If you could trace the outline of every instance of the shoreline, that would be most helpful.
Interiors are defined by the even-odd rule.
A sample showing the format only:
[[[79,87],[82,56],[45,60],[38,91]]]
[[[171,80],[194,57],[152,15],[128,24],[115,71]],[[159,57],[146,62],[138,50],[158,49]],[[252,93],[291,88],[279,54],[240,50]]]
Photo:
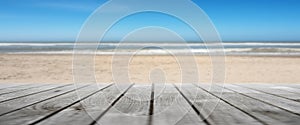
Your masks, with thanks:
[[[225,57],[262,57],[269,58],[267,57],[273,58],[277,58],[275,57],[282,58],[300,58],[300,54],[298,55],[270,55],[264,55],[246,54],[240,54],[242,55],[236,54],[225,54]],[[0,55],[29,55],[36,56],[34,55],[41,56],[43,55],[48,56],[71,56],[74,54],[68,53],[34,53],[36,54],[30,53],[0,53]],[[124,56],[133,55],[131,54],[79,54],[82,55],[87,55],[104,56]],[[177,54],[175,55],[182,56],[186,56],[205,57],[210,56],[207,54],[195,54],[191,55],[185,54]],[[134,56],[171,56],[167,54],[156,54],[152,55],[148,54],[137,54]],[[213,56],[217,56],[219,55],[215,55]]]

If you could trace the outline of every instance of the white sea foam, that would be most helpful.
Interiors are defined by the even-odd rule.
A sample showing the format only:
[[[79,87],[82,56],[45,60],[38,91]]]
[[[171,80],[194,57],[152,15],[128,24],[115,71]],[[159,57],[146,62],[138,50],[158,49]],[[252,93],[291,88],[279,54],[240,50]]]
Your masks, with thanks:
[[[86,42],[88,43],[79,43],[81,44],[75,43],[0,43],[0,46],[64,46],[83,45],[98,45],[117,46],[157,46],[214,46],[218,45],[229,46],[300,46],[300,43],[264,43],[256,42],[230,43],[220,43],[208,42],[207,44],[203,43],[163,43],[90,43]]]
[[[157,50],[145,50],[136,52],[134,51],[76,51],[76,54],[87,54],[106,55],[204,55],[213,54],[217,52],[215,51],[210,51],[211,53],[208,52],[208,50],[202,49],[196,49],[198,50],[192,49],[194,50],[183,51],[185,50],[171,50],[167,51]],[[296,52],[257,52],[249,51],[249,49],[237,50],[239,49],[236,49],[232,50],[225,50],[224,53],[226,55],[251,55],[256,56],[254,55],[269,56],[300,56],[300,50]],[[70,50],[71,51],[48,51],[28,52],[17,52],[7,53],[10,54],[74,54],[74,51]],[[218,55],[221,52],[224,52],[219,50],[218,53]]]
[[[104,55],[123,54],[151,55],[164,55],[172,53],[173,54],[186,54],[205,55],[217,53],[220,54],[224,53],[227,55],[273,55],[296,56],[300,56],[300,43],[252,43],[246,43],[222,43],[224,49],[220,48],[215,42],[206,46],[204,43],[189,43],[185,44],[181,43],[120,43],[100,43],[100,47],[97,51],[92,51],[98,47],[98,43],[82,43],[78,44],[80,50],[76,50],[77,53],[82,54],[100,54]],[[0,53],[17,54],[73,54],[73,48],[76,43],[0,43]],[[145,47],[151,47],[146,49],[136,52],[135,51],[140,48],[144,48]],[[117,47],[122,47],[117,50],[113,50]],[[209,51],[205,48],[210,48],[210,51]],[[156,46],[158,48],[152,48]]]

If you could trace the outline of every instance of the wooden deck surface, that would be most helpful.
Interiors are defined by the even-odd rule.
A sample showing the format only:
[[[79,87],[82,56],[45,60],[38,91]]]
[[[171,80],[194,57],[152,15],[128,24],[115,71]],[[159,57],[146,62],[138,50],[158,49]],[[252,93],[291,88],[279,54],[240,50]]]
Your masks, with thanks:
[[[0,125],[35,125],[92,125],[96,124],[107,125],[123,124],[142,125],[171,125],[175,124],[182,125],[224,125],[245,124],[254,125],[258,124],[262,125],[300,125],[300,84],[228,84],[212,86],[208,84],[186,84],[182,85],[172,84],[151,84],[147,85],[133,84],[116,85],[114,84],[86,84],[78,85],[68,84],[64,85],[60,84],[23,84],[25,85],[0,84]]]

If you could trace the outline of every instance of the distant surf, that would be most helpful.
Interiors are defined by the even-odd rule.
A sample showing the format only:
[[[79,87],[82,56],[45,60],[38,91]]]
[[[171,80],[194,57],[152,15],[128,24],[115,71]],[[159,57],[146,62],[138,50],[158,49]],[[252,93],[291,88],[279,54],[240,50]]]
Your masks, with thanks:
[[[223,42],[222,44],[223,48],[219,48],[216,44],[192,43],[121,43],[123,44],[106,42],[104,43],[88,43],[80,44],[80,46],[77,46],[76,52],[84,54],[97,54],[101,55],[124,54],[150,55],[163,55],[172,53],[173,54],[181,54],[208,55],[210,51],[211,53],[218,52],[223,52],[227,55],[245,55],[278,56],[300,56],[300,42]],[[5,54],[73,54],[74,50],[74,43],[70,42],[31,42],[0,42],[0,53]],[[97,50],[92,49],[97,47]],[[206,49],[210,47],[210,50]]]

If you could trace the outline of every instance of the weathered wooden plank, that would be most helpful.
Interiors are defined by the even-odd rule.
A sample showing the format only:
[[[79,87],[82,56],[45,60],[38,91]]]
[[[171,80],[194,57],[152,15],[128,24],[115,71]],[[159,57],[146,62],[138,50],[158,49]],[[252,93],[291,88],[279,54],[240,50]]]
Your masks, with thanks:
[[[127,85],[121,86],[112,86],[107,88],[102,91],[95,84],[88,87],[81,88],[76,93],[73,85],[66,86],[48,91],[41,91],[50,87],[56,87],[56,85],[36,87],[22,91],[26,86],[20,88],[21,92],[14,88],[16,92],[5,94],[0,97],[11,98],[10,101],[0,102],[0,124],[6,125],[15,124],[27,124],[52,125],[62,124],[66,125],[87,124],[148,124],[209,124],[213,125],[224,124],[296,124],[300,123],[300,103],[284,97],[279,96],[285,93],[294,94],[293,99],[298,92],[298,88],[293,88],[289,86],[279,85],[267,85],[263,84],[258,88],[264,90],[256,90],[257,86],[253,89],[249,87],[238,86],[234,85],[226,85],[222,95],[219,91],[221,87],[208,91],[211,86],[199,84],[200,88],[192,85],[187,85],[177,86],[177,90],[173,85],[164,85],[154,84],[153,87],[150,85],[139,85],[131,86]],[[78,99],[77,93],[82,98]],[[36,94],[27,95],[34,92]],[[202,120],[207,117],[206,121]],[[273,93],[269,93],[271,89]],[[279,91],[279,95],[275,91]],[[217,98],[221,98],[220,102]],[[83,84],[78,87],[83,87]]]
[[[83,100],[79,103],[77,103],[74,105],[58,113],[53,116],[46,119],[37,124],[40,125],[56,125],[60,124],[67,125],[84,125],[95,124],[95,120],[99,119],[99,116],[107,110],[114,101],[126,91],[126,87],[130,87],[129,85],[125,85],[121,87],[116,87],[118,86],[114,85],[97,93],[88,98]]]
[[[298,94],[300,94],[300,88],[294,87],[292,84],[258,84],[260,87],[269,88],[276,90],[278,90],[290,92]],[[256,85],[255,83],[253,86]],[[297,84],[293,84],[296,85],[297,87]],[[298,86],[300,87],[300,85]]]
[[[234,84],[236,85],[249,88],[255,90],[265,93],[277,96],[288,99],[295,101],[300,102],[300,94],[298,94],[294,93],[279,89],[276,89],[271,87],[267,87],[262,85],[258,85],[244,84]]]
[[[129,89],[125,95],[107,112],[103,116],[98,122],[100,124],[107,125],[105,124],[114,125],[122,125],[125,123],[133,125],[146,125],[148,124],[149,112],[149,104],[151,92],[151,85],[135,85],[130,89]]]
[[[276,89],[281,89],[291,92],[295,93],[300,94],[300,84],[295,84],[295,86],[294,86],[290,84],[281,84],[279,85],[274,85],[273,88]],[[290,85],[292,86],[289,86]]]
[[[234,85],[226,84],[228,85],[225,85],[226,88],[239,93],[246,96],[253,98],[268,104],[271,105],[281,108],[287,111],[295,114],[300,115],[300,103],[294,101],[288,100],[290,99],[281,98],[277,96],[272,95],[263,93],[255,90],[251,90],[251,89],[238,86]]]
[[[8,93],[0,96],[0,103],[11,100],[18,98],[26,97],[27,96],[37,94],[44,91],[49,91],[58,87],[62,86],[63,85],[59,85],[47,84],[49,85],[44,85],[35,87],[28,89],[20,91],[17,91],[12,93]]]
[[[300,118],[299,116],[281,109],[254,99],[234,92],[228,93],[229,92],[224,92],[223,91],[222,96],[217,96],[228,103],[232,105],[255,118],[261,122],[265,124],[297,124],[300,122]],[[216,95],[221,92],[217,91],[208,91],[210,86],[202,84],[197,85],[204,90],[214,95]]]
[[[189,125],[194,125],[198,124],[200,125],[204,125],[206,124],[192,107],[176,88],[172,84],[168,84],[162,85],[164,84],[157,84],[159,85],[155,85],[154,100],[155,98],[154,103],[153,114],[151,117],[152,122],[150,123],[153,124],[163,125],[170,124],[177,124],[182,125],[180,124]]]
[[[41,86],[43,86],[43,84],[30,84],[26,85],[21,85],[10,87],[3,89],[0,90],[0,96],[7,94],[16,92],[21,91],[27,90],[33,88]],[[45,83],[44,85],[46,85]]]
[[[229,125],[247,124],[252,125],[259,124],[263,124],[254,118],[243,112],[214,96],[191,84],[186,84],[188,85],[183,85],[181,86],[181,90],[186,96],[195,106],[200,113],[202,113],[203,117],[212,125],[216,125],[231,124]],[[222,87],[218,90],[222,91]]]
[[[71,107],[75,104],[80,102],[79,96],[78,98],[76,90],[67,94],[56,97],[30,106],[26,107],[14,112],[1,117],[0,116],[0,121],[4,124],[8,125],[21,124],[35,124],[48,118],[67,108],[78,108],[76,107]],[[103,86],[99,89],[98,90],[97,85],[90,85],[92,86],[82,87],[84,88],[79,88],[78,91],[81,91],[81,97],[86,98],[102,90],[102,88],[106,87],[108,86]],[[17,119],[19,120],[14,120]]]
[[[0,84],[0,90],[4,90],[3,89],[12,87],[19,86],[15,84],[1,83]]]
[[[292,88],[297,89],[299,90],[300,88],[300,84],[290,84],[286,83],[288,84],[277,84],[279,85],[288,87]]]
[[[30,84],[20,84],[6,83],[0,83],[0,91],[4,90],[5,89],[16,87],[21,86],[26,86]]]
[[[45,91],[38,94],[36,94],[28,96],[22,98],[18,98],[8,101],[0,103],[0,117],[4,115],[6,115],[15,111],[17,111],[21,109],[35,104],[38,103],[45,101],[52,98],[69,93],[75,90],[74,86],[68,86],[64,85],[59,88],[53,89],[49,91]]]
[[[109,104],[101,114],[97,116],[93,122],[92,121],[91,125],[98,124],[105,124],[106,119],[103,123],[103,121],[101,121],[104,115],[106,115],[107,112],[111,111],[112,107],[113,109],[115,105],[121,98],[125,97],[124,96],[134,84],[132,84],[132,86],[131,84],[128,88],[127,85],[118,85],[118,91],[122,92],[110,103]],[[116,114],[119,115],[119,114],[120,113]]]

